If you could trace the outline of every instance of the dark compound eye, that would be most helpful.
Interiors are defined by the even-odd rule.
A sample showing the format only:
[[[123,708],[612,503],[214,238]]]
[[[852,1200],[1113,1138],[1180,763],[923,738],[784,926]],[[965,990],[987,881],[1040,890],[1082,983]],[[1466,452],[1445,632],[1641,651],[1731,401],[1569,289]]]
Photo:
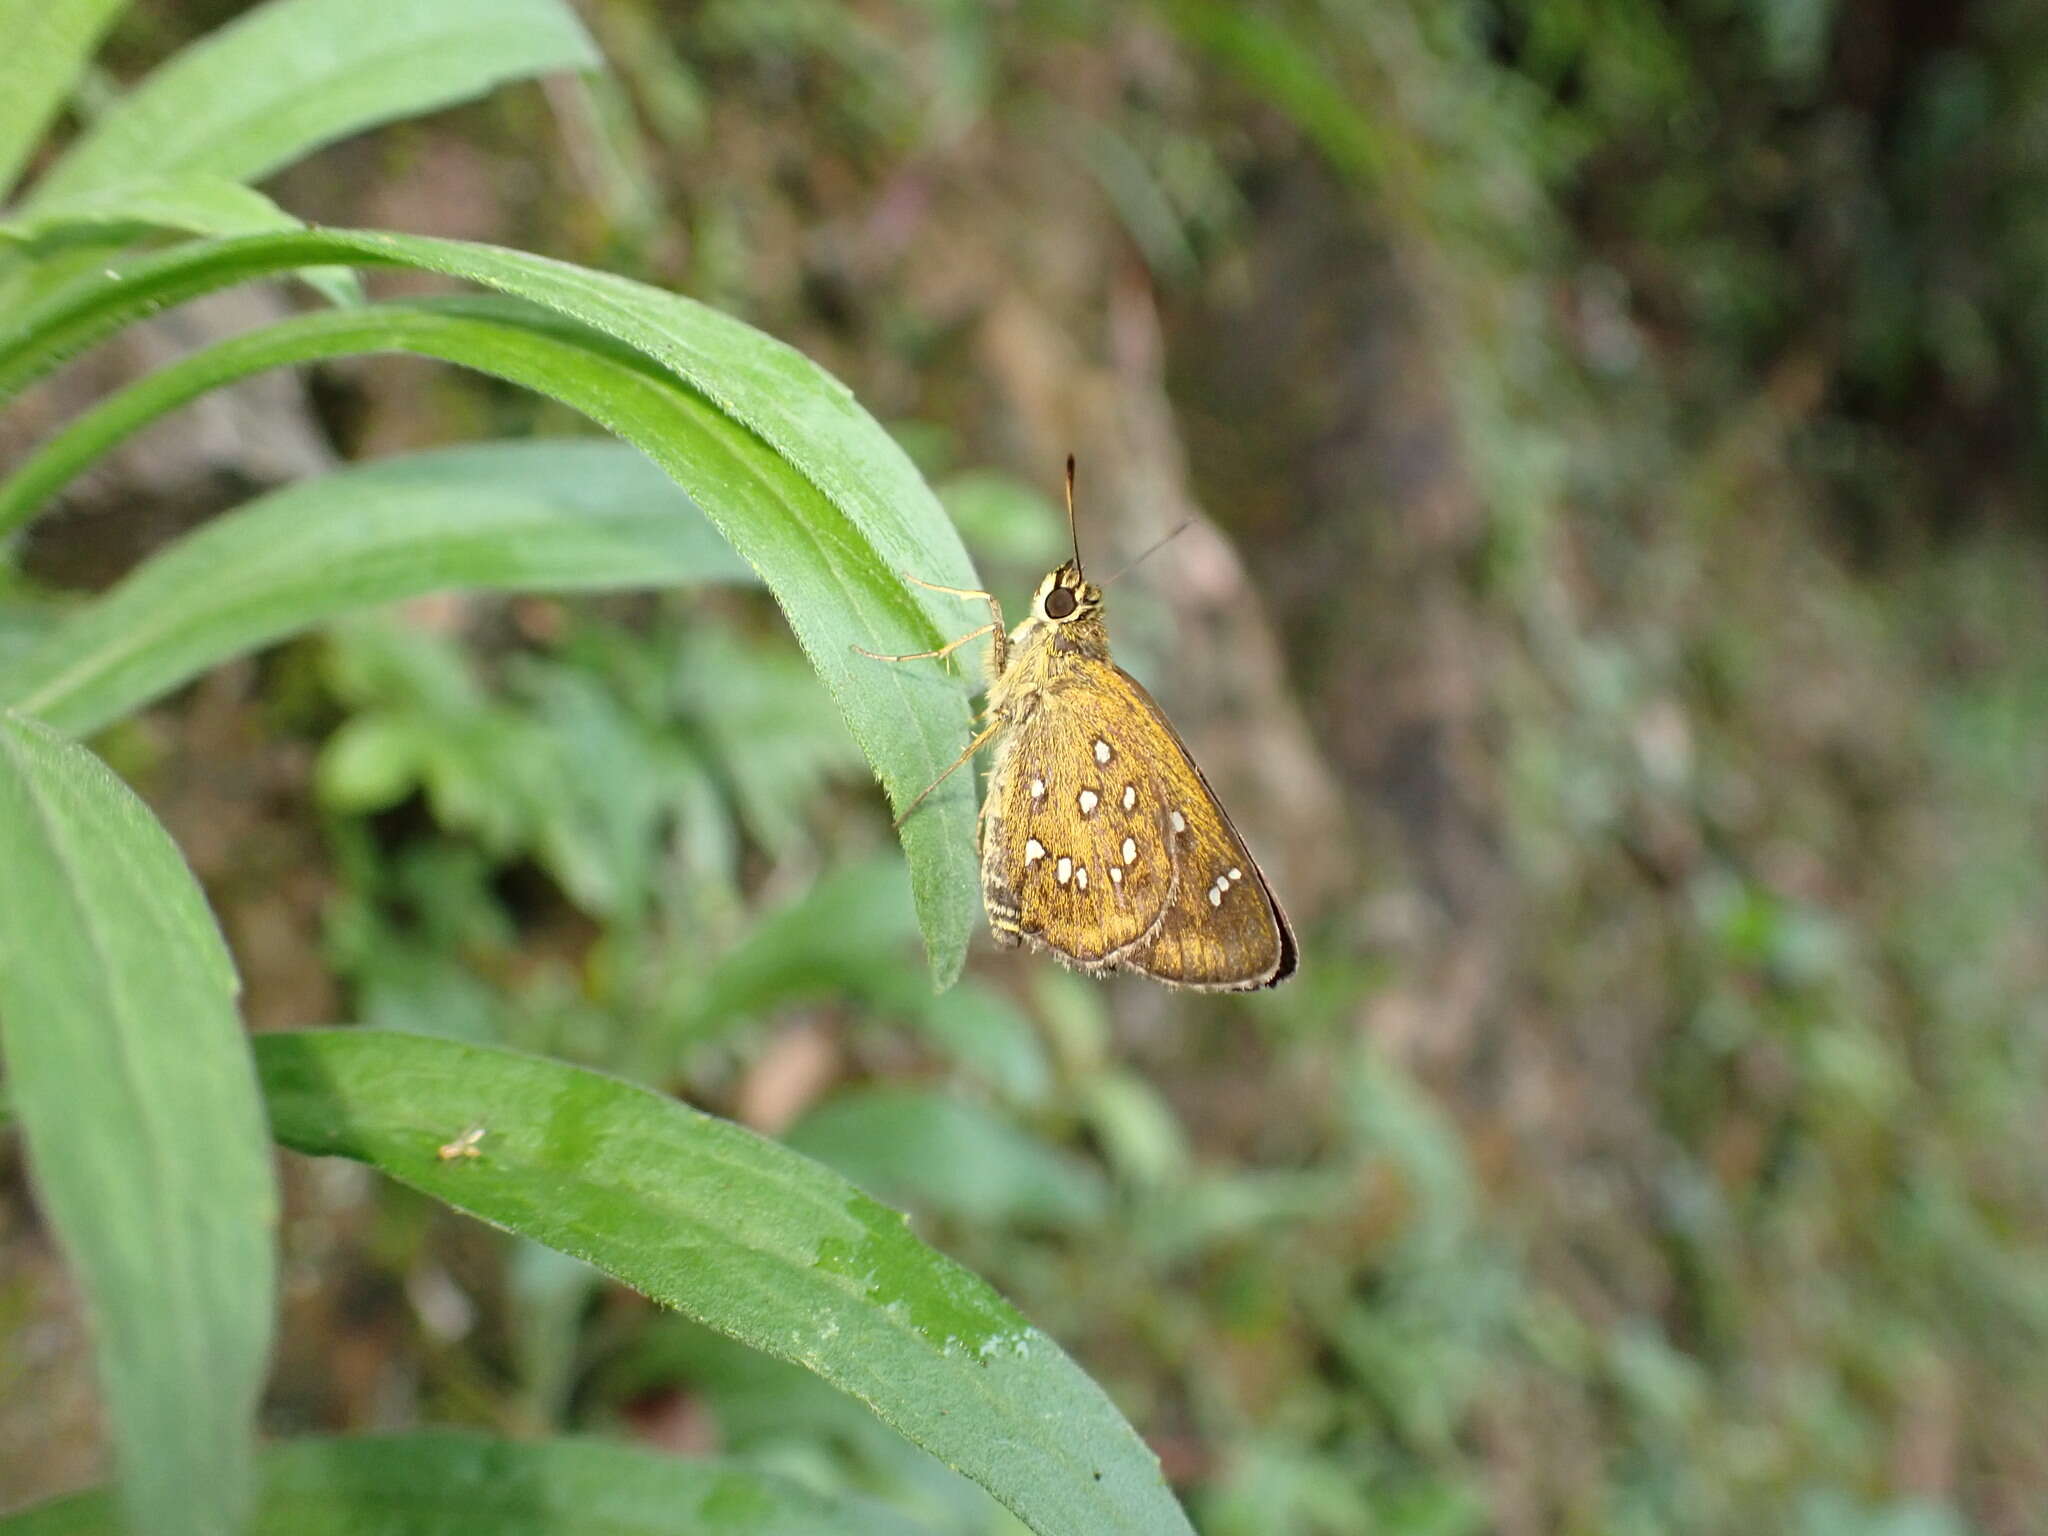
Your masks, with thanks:
[[[1049,619],[1062,620],[1070,616],[1078,605],[1074,594],[1069,588],[1056,586],[1047,595],[1044,600],[1044,610]]]

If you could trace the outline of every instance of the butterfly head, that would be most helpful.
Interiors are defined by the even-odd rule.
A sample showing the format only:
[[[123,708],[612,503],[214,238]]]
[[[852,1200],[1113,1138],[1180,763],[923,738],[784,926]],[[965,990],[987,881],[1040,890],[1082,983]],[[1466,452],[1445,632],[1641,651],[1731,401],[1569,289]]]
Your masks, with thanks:
[[[1047,575],[1041,583],[1033,599],[1032,609],[1034,616],[1051,625],[1069,625],[1096,618],[1102,606],[1102,593],[1099,587],[1083,578],[1077,562],[1069,560]]]
[[[1041,583],[1033,602],[1033,615],[1051,626],[1085,625],[1097,618],[1102,602],[1101,588],[1085,580],[1082,573],[1074,508],[1075,459],[1071,454],[1067,457],[1065,482],[1067,515],[1074,551],[1073,557],[1048,574]]]

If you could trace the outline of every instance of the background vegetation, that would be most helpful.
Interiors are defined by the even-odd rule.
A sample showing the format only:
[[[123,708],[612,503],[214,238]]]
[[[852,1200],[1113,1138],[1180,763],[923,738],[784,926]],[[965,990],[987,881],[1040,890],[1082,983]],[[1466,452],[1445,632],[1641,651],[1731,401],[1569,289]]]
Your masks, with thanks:
[[[594,0],[582,13],[611,72],[532,84],[335,146],[265,185],[302,219],[494,241],[641,277],[741,315],[845,378],[935,485],[988,581],[1019,597],[1059,550],[1059,458],[1080,455],[1086,551],[1107,571],[1192,514],[1198,523],[1111,588],[1118,654],[1160,693],[1289,901],[1305,941],[1302,978],[1268,999],[1189,999],[975,951],[962,984],[935,996],[919,962],[910,886],[861,755],[766,597],[735,585],[633,597],[427,597],[221,669],[95,742],[172,830],[223,923],[257,1031],[347,1021],[531,1050],[606,1069],[772,1133],[894,1204],[1079,1359],[1145,1435],[1204,1533],[1756,1531],[1882,1536],[2048,1530],[2048,923],[2048,563],[2038,486],[2048,345],[2048,21],[2023,4],[1731,0],[1279,0],[1255,6]],[[815,1378],[727,1343],[549,1250],[490,1231],[345,1162],[286,1164],[279,1345],[262,1415],[273,1431],[582,1430],[765,1466],[943,1532],[1000,1532],[1010,1516]],[[417,359],[374,358],[236,388],[109,458],[18,545],[0,640],[25,649],[67,602],[225,505],[326,464],[477,438],[583,431],[562,406]],[[15,1502],[104,1472],[81,1308],[10,1144],[0,1230],[0,1485]],[[170,0],[128,14],[103,61],[124,79],[239,8]],[[0,424],[6,466],[75,405],[62,381]],[[152,357],[246,324],[216,306],[170,316]]]

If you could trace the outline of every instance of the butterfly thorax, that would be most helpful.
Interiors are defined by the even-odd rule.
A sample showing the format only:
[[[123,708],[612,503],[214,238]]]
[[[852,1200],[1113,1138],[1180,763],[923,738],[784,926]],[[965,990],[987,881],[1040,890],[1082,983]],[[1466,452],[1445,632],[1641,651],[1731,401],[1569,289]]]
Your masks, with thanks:
[[[1011,631],[1003,655],[992,652],[989,700],[992,712],[1000,717],[1026,709],[1031,696],[1061,686],[1062,676],[1080,661],[1108,661],[1110,653],[1099,588],[1084,580],[1070,561],[1046,576],[1033,598],[1030,615]]]

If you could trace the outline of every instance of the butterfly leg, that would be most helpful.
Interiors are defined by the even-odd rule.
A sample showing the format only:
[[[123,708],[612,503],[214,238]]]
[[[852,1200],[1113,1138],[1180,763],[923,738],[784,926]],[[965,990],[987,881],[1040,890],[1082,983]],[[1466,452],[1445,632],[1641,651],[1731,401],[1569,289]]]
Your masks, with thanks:
[[[999,721],[973,738],[958,758],[930,784],[917,795],[892,824],[892,830],[899,830],[925,799],[971,758],[999,732],[1003,722]]]
[[[999,602],[992,593],[980,590],[955,588],[927,582],[905,571],[904,579],[928,590],[970,601],[982,601],[987,603],[991,616],[990,628],[975,633],[993,633],[991,662],[993,676],[1000,676],[1007,659],[1007,634]]]
[[[936,659],[945,657],[961,646],[996,630],[997,624],[988,624],[961,636],[937,649],[916,653],[890,654],[876,653],[857,646],[853,649],[859,654],[874,659],[892,662],[901,662],[919,659]]]

